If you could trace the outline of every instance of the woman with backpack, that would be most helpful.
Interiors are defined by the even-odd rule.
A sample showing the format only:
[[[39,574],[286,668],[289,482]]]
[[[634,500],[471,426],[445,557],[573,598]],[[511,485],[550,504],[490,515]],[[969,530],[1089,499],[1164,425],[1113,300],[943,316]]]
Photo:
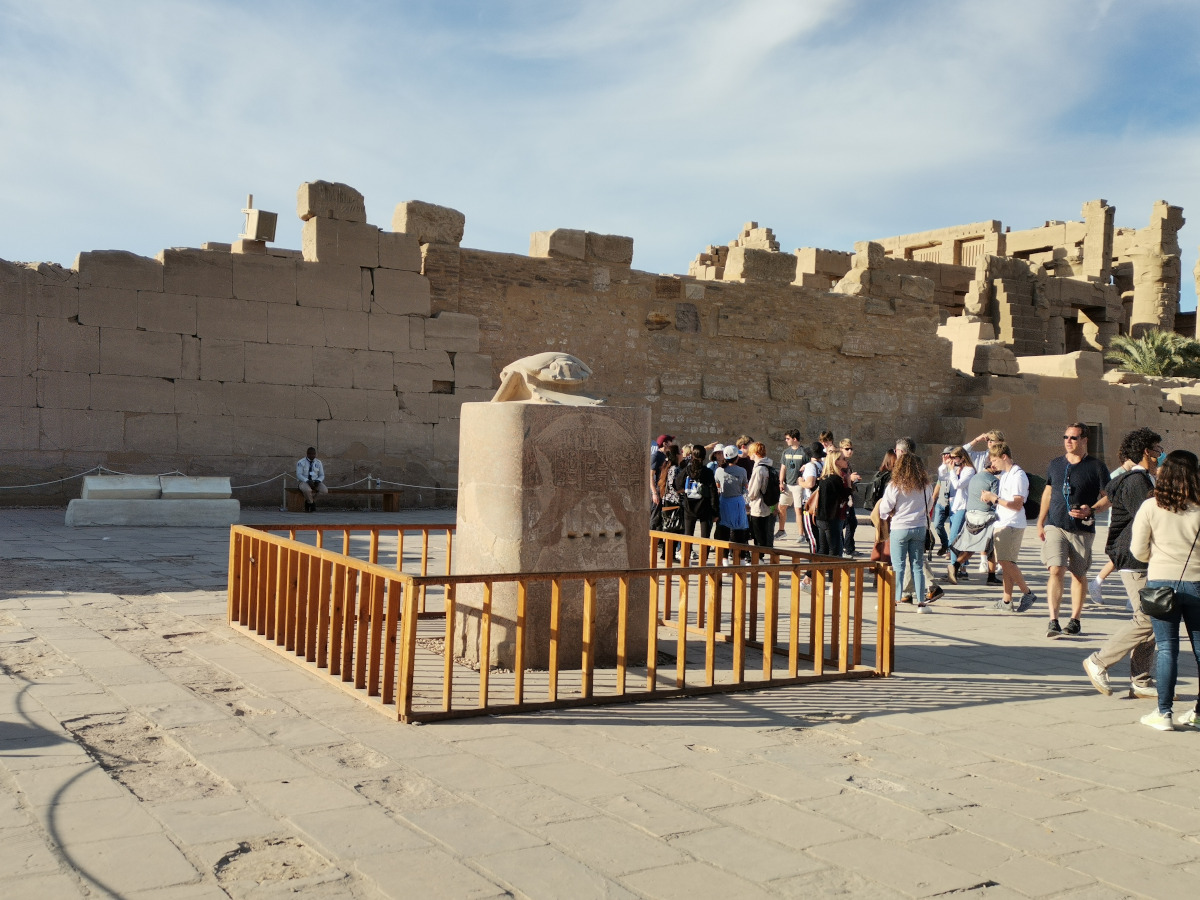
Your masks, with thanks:
[[[696,525],[700,526],[700,538],[711,538],[714,522],[719,512],[717,487],[713,472],[705,463],[705,447],[695,446],[690,457],[683,460],[677,471],[675,487],[682,500],[684,517],[683,534],[690,536],[695,535]]]
[[[779,499],[779,474],[773,467],[773,461],[765,455],[765,446],[760,442],[753,442],[747,448],[748,454],[753,464],[752,471],[747,487],[748,517],[752,540],[758,546],[772,548],[774,537],[775,508]]]

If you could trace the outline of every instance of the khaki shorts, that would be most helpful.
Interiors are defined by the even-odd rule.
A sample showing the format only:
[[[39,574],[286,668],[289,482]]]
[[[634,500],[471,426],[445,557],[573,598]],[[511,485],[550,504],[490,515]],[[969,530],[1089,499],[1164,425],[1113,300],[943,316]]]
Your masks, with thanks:
[[[995,529],[993,533],[993,542],[995,558],[1000,562],[1014,562],[1018,560],[1026,528],[1003,527]]]
[[[1058,566],[1067,568],[1071,574],[1081,580],[1086,580],[1091,561],[1094,533],[1068,532],[1054,526],[1046,525],[1045,530],[1046,538],[1041,547],[1041,562],[1048,567]]]
[[[798,510],[802,510],[804,503],[804,494],[805,490],[801,485],[787,485],[787,491],[790,496],[790,503],[786,502],[789,498],[781,494],[781,505],[788,506],[792,506]]]

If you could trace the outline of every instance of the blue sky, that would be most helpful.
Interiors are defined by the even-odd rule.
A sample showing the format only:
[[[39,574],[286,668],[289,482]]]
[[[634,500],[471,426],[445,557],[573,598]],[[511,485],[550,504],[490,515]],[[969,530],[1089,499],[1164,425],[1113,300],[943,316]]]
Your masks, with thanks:
[[[387,228],[396,202],[416,198],[455,207],[466,213],[466,246],[524,254],[531,231],[567,226],[634,236],[636,268],[679,273],[706,244],[728,242],[748,219],[773,228],[784,250],[806,245],[850,250],[854,241],[997,217],[1016,230],[1052,219],[1078,219],[1083,202],[1101,196],[1117,207],[1117,225],[1143,227],[1156,198],[1185,207],[1183,307],[1196,306],[1192,274],[1200,233],[1200,0],[986,2],[839,0],[528,2],[227,2],[0,0],[0,210],[0,259],[71,262],[80,250],[116,248],[152,255],[161,248],[236,238],[245,194],[281,214],[277,244],[299,247],[294,191],[303,180],[343,180],[365,193],[370,221]]]

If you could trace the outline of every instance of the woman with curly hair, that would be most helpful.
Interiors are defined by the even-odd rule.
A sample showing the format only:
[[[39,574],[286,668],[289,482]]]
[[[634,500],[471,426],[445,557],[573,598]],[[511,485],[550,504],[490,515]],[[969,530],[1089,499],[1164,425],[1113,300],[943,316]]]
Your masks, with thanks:
[[[1134,557],[1148,563],[1147,588],[1174,587],[1176,604],[1167,618],[1151,620],[1157,647],[1156,680],[1158,701],[1156,710],[1142,717],[1141,723],[1158,730],[1173,731],[1176,724],[1195,728],[1200,720],[1197,707],[1182,715],[1177,722],[1172,720],[1172,705],[1177,679],[1180,622],[1184,622],[1195,657],[1200,665],[1200,648],[1197,644],[1197,634],[1200,630],[1200,554],[1195,553],[1200,532],[1200,460],[1190,451],[1176,450],[1169,453],[1158,474],[1153,495],[1142,503],[1133,521],[1130,550]]]
[[[919,607],[924,608],[930,600],[926,598],[923,558],[925,539],[932,511],[932,487],[924,465],[916,453],[906,452],[899,456],[879,507],[879,519],[890,520],[890,551],[898,585],[903,585],[906,569],[911,571]]]

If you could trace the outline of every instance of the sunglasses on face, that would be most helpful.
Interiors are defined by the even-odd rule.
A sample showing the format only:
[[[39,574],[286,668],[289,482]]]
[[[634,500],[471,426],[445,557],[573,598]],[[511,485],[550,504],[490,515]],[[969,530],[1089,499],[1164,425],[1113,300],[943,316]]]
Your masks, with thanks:
[[[1082,435],[1063,435],[1063,440],[1077,442],[1083,439]]]

